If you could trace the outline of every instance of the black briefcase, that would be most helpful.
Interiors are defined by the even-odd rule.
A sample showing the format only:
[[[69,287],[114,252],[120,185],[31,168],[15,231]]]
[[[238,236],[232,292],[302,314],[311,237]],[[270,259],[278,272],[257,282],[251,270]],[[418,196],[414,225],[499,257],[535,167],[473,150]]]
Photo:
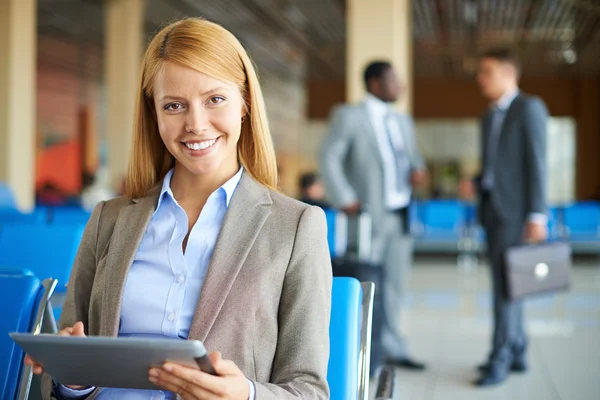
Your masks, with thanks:
[[[534,295],[562,291],[568,289],[570,285],[571,269],[571,247],[568,243],[560,242],[554,242],[537,245],[530,245],[514,247],[507,250],[506,256],[508,295],[511,300],[520,300]]]

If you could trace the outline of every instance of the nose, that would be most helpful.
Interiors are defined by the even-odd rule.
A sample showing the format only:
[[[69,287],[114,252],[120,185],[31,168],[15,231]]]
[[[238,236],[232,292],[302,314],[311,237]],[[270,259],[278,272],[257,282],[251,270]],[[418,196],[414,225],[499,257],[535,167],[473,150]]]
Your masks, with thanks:
[[[190,105],[189,111],[187,115],[185,130],[191,132],[197,134],[203,131],[207,131],[210,124],[208,112],[204,107],[198,106],[194,106]]]

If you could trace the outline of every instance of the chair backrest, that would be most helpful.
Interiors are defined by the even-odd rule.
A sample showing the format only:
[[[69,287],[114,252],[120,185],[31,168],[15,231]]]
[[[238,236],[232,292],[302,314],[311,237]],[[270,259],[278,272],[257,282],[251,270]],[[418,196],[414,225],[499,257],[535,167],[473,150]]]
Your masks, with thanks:
[[[353,400],[358,398],[358,391],[359,373],[358,368],[360,335],[362,294],[360,282],[354,278],[336,277],[333,279],[332,298],[332,305],[330,325],[330,355],[327,378],[330,388],[332,400]]]
[[[11,189],[6,183],[0,182],[0,207],[7,207],[14,208],[16,207],[16,203]]]
[[[62,207],[56,207],[51,210],[51,222],[54,224],[79,224],[86,225],[91,215],[90,212],[80,207],[73,207],[66,206]]]
[[[21,350],[8,335],[9,332],[26,332],[30,330],[35,313],[41,286],[40,281],[31,271],[14,269],[8,270],[0,269],[0,307],[1,311],[0,326],[0,399],[14,399],[17,391],[22,369],[23,354]]]
[[[27,213],[23,213],[15,208],[9,207],[4,207],[0,206],[0,225],[7,224],[13,224],[17,223],[22,224],[43,224],[47,222],[47,209],[43,207],[38,207],[31,212]]]
[[[564,208],[563,213],[563,222],[565,226],[571,234],[585,233],[586,234],[597,234],[599,229],[600,221],[600,204],[596,202],[583,202],[579,203],[575,203]]]
[[[459,200],[431,200],[421,204],[421,219],[424,226],[425,230],[432,230],[455,231],[464,225],[465,219],[465,207]]]
[[[84,225],[41,225],[7,224],[0,227],[0,267],[23,268],[31,270],[38,278],[43,279],[51,277],[58,280],[57,292],[64,292],[83,233]]]

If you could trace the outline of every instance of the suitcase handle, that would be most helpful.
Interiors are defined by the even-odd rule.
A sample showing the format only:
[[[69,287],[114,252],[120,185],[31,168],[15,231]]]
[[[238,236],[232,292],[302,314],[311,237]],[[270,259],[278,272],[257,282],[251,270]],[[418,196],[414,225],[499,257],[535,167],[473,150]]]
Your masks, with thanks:
[[[358,260],[367,262],[371,260],[372,242],[372,220],[370,215],[364,211],[354,216],[349,216],[342,212],[337,212],[335,220],[335,252],[337,256],[347,255],[348,251],[349,233],[348,227],[350,218],[357,218],[357,225],[358,229],[357,236],[357,255]]]

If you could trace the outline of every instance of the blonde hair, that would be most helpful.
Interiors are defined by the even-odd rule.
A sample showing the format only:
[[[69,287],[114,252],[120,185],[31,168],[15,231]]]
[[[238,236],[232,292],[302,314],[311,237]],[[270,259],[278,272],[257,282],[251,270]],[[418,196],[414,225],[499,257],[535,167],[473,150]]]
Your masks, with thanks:
[[[166,26],[154,37],[145,53],[142,63],[139,95],[137,101],[132,146],[126,183],[126,194],[131,198],[143,197],[162,180],[174,163],[174,159],[165,146],[159,134],[153,95],[155,78],[166,62],[170,61],[203,73],[219,80],[232,82],[237,85],[245,101],[247,113],[242,125],[238,147],[238,157],[246,172],[263,185],[275,190],[277,183],[277,169],[275,153],[269,129],[263,97],[255,70],[250,59],[245,50],[233,34],[217,24],[199,18],[187,18]]]

